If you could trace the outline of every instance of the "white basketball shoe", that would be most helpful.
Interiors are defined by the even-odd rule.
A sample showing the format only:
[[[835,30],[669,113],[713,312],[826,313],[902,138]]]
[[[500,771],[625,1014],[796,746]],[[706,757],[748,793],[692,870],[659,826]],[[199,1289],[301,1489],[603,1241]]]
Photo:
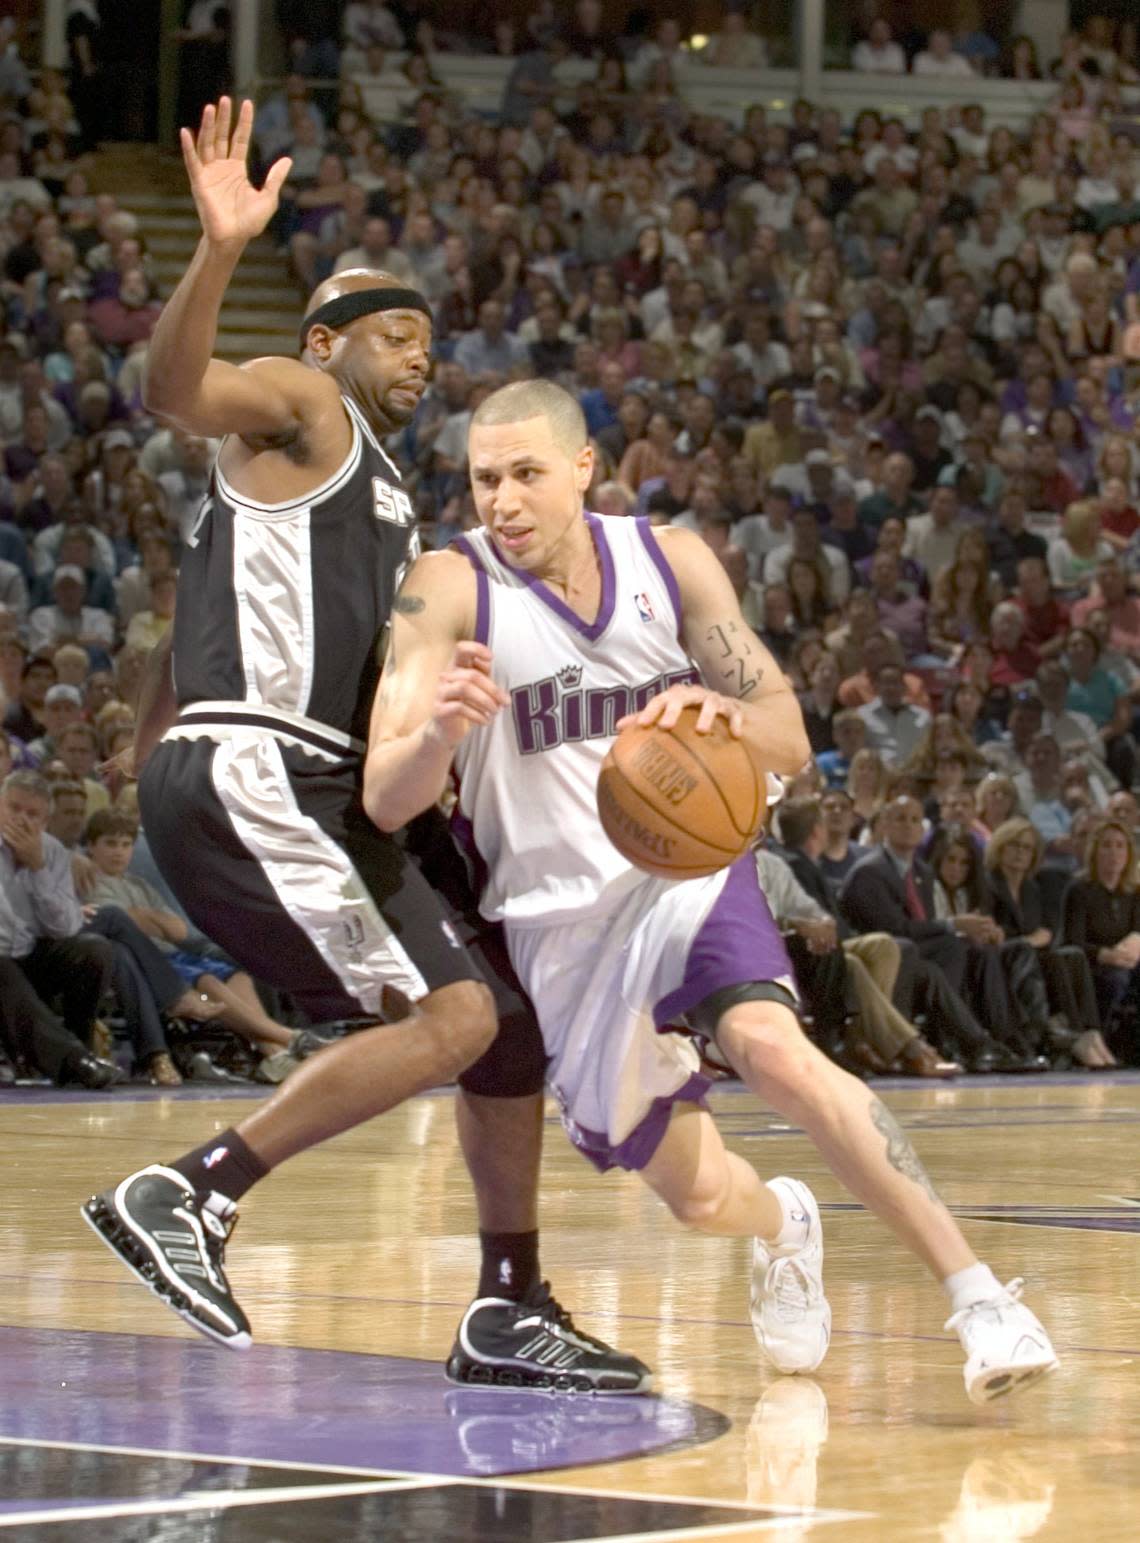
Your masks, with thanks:
[[[980,1405],[1029,1384],[1057,1368],[1059,1363],[1045,1329],[1031,1310],[1020,1302],[1024,1281],[1018,1278],[1008,1283],[999,1296],[977,1302],[953,1314],[945,1323],[945,1330],[955,1330],[967,1355],[964,1378],[967,1395],[973,1403]]]
[[[824,1294],[822,1275],[823,1250],[822,1229],[817,1203],[808,1186],[789,1177],[778,1177],[767,1182],[785,1198],[792,1221],[803,1221],[803,1241],[778,1246],[754,1239],[751,1296],[751,1318],[758,1343],[767,1360],[782,1373],[812,1372],[823,1360],[830,1342],[831,1310]]]

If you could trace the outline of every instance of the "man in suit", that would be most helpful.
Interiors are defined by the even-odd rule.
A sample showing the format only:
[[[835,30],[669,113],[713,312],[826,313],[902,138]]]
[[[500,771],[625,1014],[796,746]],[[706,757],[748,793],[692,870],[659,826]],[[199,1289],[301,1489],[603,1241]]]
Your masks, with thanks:
[[[853,868],[838,894],[840,911],[856,932],[881,931],[913,943],[922,962],[935,968],[925,978],[925,986],[945,984],[949,991],[938,994],[939,1012],[948,1016],[954,1037],[963,1047],[970,1070],[1034,1071],[1046,1069],[1048,1063],[991,1039],[977,1019],[993,1025],[1016,1023],[997,950],[983,941],[992,925],[988,918],[970,915],[943,922],[935,917],[933,872],[915,856],[924,834],[922,805],[914,798],[901,796],[888,805],[883,818],[884,842]]]
[[[803,890],[814,904],[833,921],[842,951],[847,958],[853,988],[857,997],[861,1022],[869,1044],[881,1053],[884,1044],[890,1047],[885,1068],[899,1074],[941,1078],[956,1075],[962,1068],[955,1060],[941,1056],[907,1018],[914,996],[914,971],[919,962],[912,945],[878,930],[854,935],[836,910],[831,891],[817,863],[827,839],[820,803],[814,798],[788,800],[779,807],[779,828],[783,857]]]

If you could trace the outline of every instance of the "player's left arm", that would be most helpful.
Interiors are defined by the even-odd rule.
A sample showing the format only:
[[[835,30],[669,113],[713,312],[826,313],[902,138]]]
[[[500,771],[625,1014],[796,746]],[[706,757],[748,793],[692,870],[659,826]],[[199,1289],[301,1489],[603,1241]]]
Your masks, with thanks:
[[[702,676],[705,686],[674,686],[651,701],[637,717],[638,723],[673,727],[685,706],[700,704],[697,731],[708,732],[718,716],[725,718],[732,733],[747,740],[765,769],[786,777],[799,772],[812,754],[798,700],[775,659],[745,621],[735,592],[719,560],[698,535],[678,527],[665,527],[654,532],[677,582],[681,600],[682,641]]]

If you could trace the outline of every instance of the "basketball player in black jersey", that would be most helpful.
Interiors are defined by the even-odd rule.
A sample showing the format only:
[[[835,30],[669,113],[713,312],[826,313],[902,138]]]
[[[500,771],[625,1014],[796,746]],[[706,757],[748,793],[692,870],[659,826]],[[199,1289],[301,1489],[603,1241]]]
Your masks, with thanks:
[[[143,825],[162,870],[191,917],[255,975],[288,991],[313,1019],[371,1016],[376,1025],[320,1049],[253,1115],[172,1163],[144,1167],[86,1203],[84,1217],[126,1265],[199,1331],[236,1349],[250,1344],[250,1326],[227,1286],[223,1253],[243,1193],[285,1159],[394,1106],[411,1095],[458,1077],[457,1123],[478,1199],[484,1259],[477,1298],[465,1316],[447,1370],[458,1381],[619,1393],[645,1389],[649,1369],[577,1330],[538,1275],[536,1206],[544,1056],[532,1012],[494,943],[438,897],[400,843],[379,833],[361,808],[362,759],[378,672],[378,639],[399,597],[399,575],[418,549],[410,500],[379,440],[412,418],[428,380],[432,322],[426,301],[387,274],[354,270],[328,281],[313,294],[301,332],[303,360],[259,359],[241,368],[212,358],[220,303],[245,245],[270,219],[290,162],[277,161],[259,192],[245,172],[253,109],[245,102],[231,131],[231,105],[225,97],[181,143],[204,233],[188,270],[162,313],[149,347],[146,398],[152,412],[192,433],[223,438],[210,490],[186,541],[172,642],[152,654],[136,737]]]

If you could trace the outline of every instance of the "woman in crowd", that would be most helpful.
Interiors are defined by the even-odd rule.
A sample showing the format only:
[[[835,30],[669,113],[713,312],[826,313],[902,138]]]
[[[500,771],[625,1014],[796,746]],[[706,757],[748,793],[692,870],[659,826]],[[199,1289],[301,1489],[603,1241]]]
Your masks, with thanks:
[[[1118,1064],[1103,1040],[1094,982],[1084,950],[1072,944],[1055,945],[1052,931],[1045,925],[1042,898],[1035,876],[1044,854],[1044,840],[1029,820],[1017,816],[1000,824],[994,831],[984,853],[995,919],[1008,939],[1020,939],[1036,949],[1048,992],[1054,1048],[1062,1048],[1068,1036],[1068,1052],[1075,1061],[1091,1069],[1113,1067]]]
[[[960,722],[951,713],[943,712],[936,715],[924,731],[906,764],[906,770],[920,780],[924,797],[935,781],[939,758],[945,752],[954,751],[963,757],[967,770],[966,781],[976,781],[983,771],[986,763]]]
[[[984,715],[984,700],[981,692],[972,680],[958,680],[944,700],[948,714],[957,721],[972,744],[978,747],[1001,738],[1002,729],[997,721]]]
[[[1061,1035],[1064,1044],[1057,1046],[1058,1030],[1050,1023],[1049,1002],[1045,979],[1034,946],[1022,937],[1008,939],[991,915],[992,903],[985,877],[981,853],[969,830],[961,824],[944,824],[937,830],[927,858],[934,875],[935,917],[947,921],[966,916],[991,918],[990,931],[983,945],[998,947],[1009,1000],[1009,1023],[1011,1028],[1004,1038],[1028,1055],[1068,1053],[1073,1035]]]
[[[881,756],[872,749],[865,748],[856,752],[852,759],[846,790],[849,794],[856,817],[853,834],[857,840],[863,829],[882,806],[885,798],[890,774]]]
[[[992,609],[996,599],[989,580],[985,556],[980,561],[974,550],[973,532],[965,531],[959,541],[954,561],[939,573],[933,582],[928,620],[928,638],[932,650],[952,658],[963,645],[988,634]]]
[[[1114,555],[1113,548],[1102,534],[1099,508],[1093,500],[1081,500],[1067,507],[1062,518],[1062,533],[1051,542],[1048,549],[1048,564],[1051,582],[1057,590],[1073,594],[1082,591],[1093,578],[1098,564]]]
[[[829,595],[827,575],[822,561],[793,557],[788,565],[787,580],[792,598],[793,613],[799,628],[832,628],[837,620]]]
[[[809,688],[801,697],[804,720],[813,755],[834,749],[835,745],[832,723],[835,714],[841,710],[838,702],[839,670],[834,655],[822,650],[809,674]]]
[[[1015,784],[1010,777],[994,772],[986,776],[978,786],[976,793],[977,818],[990,835],[1001,825],[1012,818],[1021,816],[1020,800]]]
[[[1098,492],[1103,492],[1108,481],[1114,478],[1119,478],[1124,481],[1130,498],[1140,495],[1140,457],[1133,450],[1128,438],[1124,434],[1112,433],[1104,436],[1096,460],[1096,483]]]
[[[1063,936],[1065,943],[1083,949],[1092,971],[1098,1005],[1108,1045],[1119,1057],[1134,1065],[1140,1062],[1140,1033],[1137,1026],[1137,967],[1140,963],[1140,911],[1134,838],[1127,824],[1110,818],[1095,827],[1089,840],[1084,870],[1066,888],[1063,905]]]

